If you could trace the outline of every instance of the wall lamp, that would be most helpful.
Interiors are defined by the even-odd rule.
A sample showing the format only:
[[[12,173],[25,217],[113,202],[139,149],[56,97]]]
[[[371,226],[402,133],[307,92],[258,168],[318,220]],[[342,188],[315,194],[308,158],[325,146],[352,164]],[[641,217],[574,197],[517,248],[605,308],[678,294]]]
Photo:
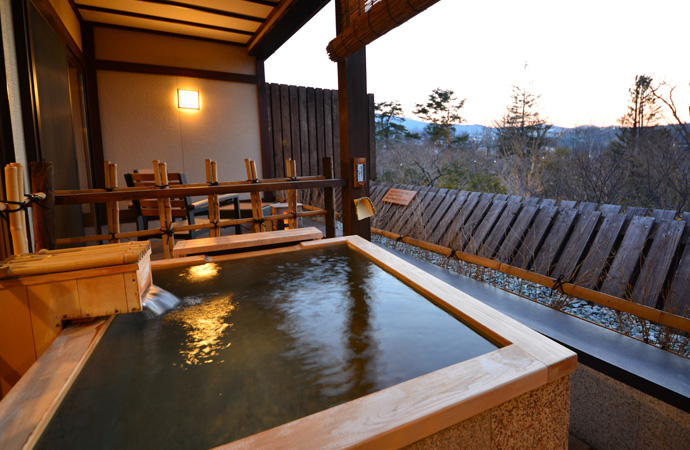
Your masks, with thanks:
[[[198,110],[200,109],[199,102],[199,91],[179,89],[177,90],[178,104],[178,108],[183,109],[193,109]]]

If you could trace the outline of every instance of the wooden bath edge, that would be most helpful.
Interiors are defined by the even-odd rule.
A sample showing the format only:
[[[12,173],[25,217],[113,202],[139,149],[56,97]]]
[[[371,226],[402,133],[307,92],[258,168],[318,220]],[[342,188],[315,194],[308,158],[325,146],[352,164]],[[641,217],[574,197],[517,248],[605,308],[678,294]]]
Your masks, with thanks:
[[[92,322],[70,326],[64,329],[51,345],[39,358],[0,402],[0,442],[3,449],[30,449],[36,444],[44,429],[50,421],[84,365],[109,326],[112,322],[115,316],[103,319],[96,319]]]
[[[577,369],[576,354],[569,350],[392,254],[357,236],[348,236],[305,242],[289,247],[210,257],[190,257],[151,263],[152,270],[182,265],[192,265],[295,251],[345,245],[362,254],[477,330],[502,347],[493,352],[456,364],[346,403],[219,447],[225,449],[262,448],[364,448],[398,447],[410,444],[456,423],[571,373]],[[46,352],[0,403],[0,442],[5,449],[31,448],[38,440],[74,380],[112,320],[114,316],[94,323],[66,328]]]

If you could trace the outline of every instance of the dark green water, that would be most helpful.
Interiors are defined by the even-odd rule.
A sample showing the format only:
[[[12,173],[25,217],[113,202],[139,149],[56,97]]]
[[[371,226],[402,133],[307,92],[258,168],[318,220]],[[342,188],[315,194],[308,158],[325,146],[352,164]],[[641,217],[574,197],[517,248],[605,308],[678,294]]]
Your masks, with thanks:
[[[338,247],[154,272],[154,283],[182,298],[182,308],[150,321],[138,313],[118,316],[93,353],[40,442],[39,448],[51,449],[208,448],[239,439],[496,349],[497,347],[363,257],[346,248]]]

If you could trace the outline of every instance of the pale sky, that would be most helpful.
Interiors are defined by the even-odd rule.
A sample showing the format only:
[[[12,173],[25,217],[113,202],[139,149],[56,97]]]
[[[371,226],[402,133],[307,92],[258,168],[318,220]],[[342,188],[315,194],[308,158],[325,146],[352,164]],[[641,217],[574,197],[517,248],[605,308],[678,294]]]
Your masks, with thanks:
[[[368,91],[374,94],[376,102],[397,100],[402,104],[406,117],[417,119],[412,112],[416,103],[425,102],[432,90],[438,87],[453,90],[459,98],[467,99],[461,114],[468,124],[489,125],[501,116],[509,103],[512,85],[526,85],[531,93],[540,96],[540,111],[551,123],[559,126],[596,125],[614,125],[625,110],[635,75],[644,74],[677,86],[673,96],[684,120],[689,122],[690,88],[690,0],[583,0],[566,2],[551,0],[476,0],[469,2],[458,0],[443,0],[367,46]],[[334,2],[331,2],[287,43],[266,61],[267,82],[337,89],[337,65],[328,59],[325,47],[335,35]]]

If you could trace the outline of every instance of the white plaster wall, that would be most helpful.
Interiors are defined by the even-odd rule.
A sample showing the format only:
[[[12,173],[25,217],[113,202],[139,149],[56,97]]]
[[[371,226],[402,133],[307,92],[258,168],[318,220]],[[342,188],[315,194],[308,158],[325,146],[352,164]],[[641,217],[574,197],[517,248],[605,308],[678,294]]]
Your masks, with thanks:
[[[256,71],[255,58],[248,55],[245,47],[205,41],[147,33],[100,27],[94,27],[94,33],[96,59],[187,68],[254,75]]]
[[[24,141],[23,126],[20,97],[19,80],[15,49],[14,29],[12,23],[11,4],[11,0],[0,0],[0,18],[1,22],[3,50],[5,59],[4,64],[7,83],[7,89],[9,104],[14,149],[15,161],[23,165],[24,171],[24,182],[26,191],[30,192],[30,181]]]
[[[168,171],[185,171],[188,182],[205,182],[205,157],[219,162],[219,177],[221,181],[241,180],[247,178],[243,160],[248,157],[256,160],[260,171],[261,161],[257,85],[195,78],[112,71],[98,71],[99,97],[105,159],[118,164],[120,174],[136,169],[149,169],[154,158],[168,163]],[[97,59],[101,59],[253,74],[255,69],[254,58],[248,56],[244,48],[141,33],[134,33],[99,28],[96,37]],[[200,110],[179,110],[176,105],[177,88],[198,90],[200,94]],[[119,182],[125,184],[121,174]]]

